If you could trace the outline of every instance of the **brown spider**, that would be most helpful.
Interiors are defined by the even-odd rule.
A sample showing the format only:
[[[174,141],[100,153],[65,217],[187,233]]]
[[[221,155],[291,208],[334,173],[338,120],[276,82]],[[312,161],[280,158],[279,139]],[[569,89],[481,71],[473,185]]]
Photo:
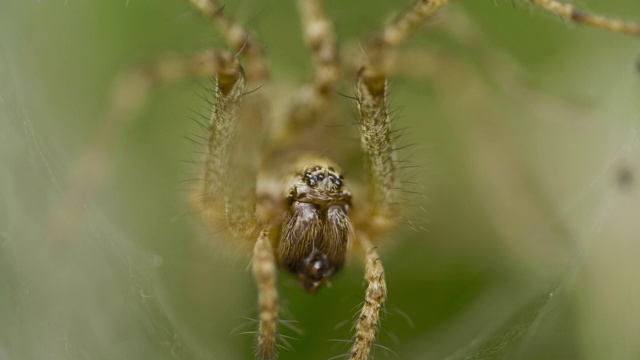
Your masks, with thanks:
[[[351,359],[367,359],[376,336],[380,310],[386,298],[384,271],[374,245],[397,223],[400,211],[399,196],[401,190],[396,168],[396,156],[390,133],[387,99],[387,75],[393,66],[390,53],[439,8],[446,4],[448,0],[420,0],[373,36],[365,45],[364,52],[368,56],[357,72],[356,93],[362,149],[366,158],[368,192],[365,199],[353,199],[336,165],[330,161],[294,148],[295,159],[285,166],[277,166],[282,157],[260,149],[261,136],[257,135],[269,117],[267,99],[259,92],[244,96],[245,92],[266,82],[267,72],[260,48],[246,31],[223,12],[221,7],[208,0],[190,0],[196,7],[216,23],[230,46],[246,59],[246,76],[236,58],[223,51],[213,50],[205,55],[216,68],[216,101],[210,123],[208,149],[204,165],[202,186],[196,190],[195,203],[206,223],[214,223],[223,213],[233,236],[246,240],[256,239],[252,269],[259,291],[258,357],[268,360],[274,356],[278,302],[276,287],[276,269],[278,265],[297,276],[306,290],[313,293],[343,266],[347,250],[357,248],[365,257],[365,275],[368,285],[363,306],[355,326],[354,342],[349,354]],[[282,130],[271,139],[286,144],[305,130],[305,126],[321,120],[339,77],[340,62],[331,25],[324,15],[318,0],[299,0],[298,4],[306,41],[311,51],[316,71],[313,81],[297,93]],[[638,26],[589,15],[556,1],[531,1],[577,22],[640,35]],[[275,159],[276,163],[257,159]]]
[[[322,120],[330,105],[341,73],[341,64],[331,24],[324,16],[319,0],[298,0],[305,39],[313,59],[315,70],[313,80],[297,91],[283,119],[273,119],[267,95],[269,72],[261,48],[249,32],[224,12],[222,7],[212,0],[190,0],[197,10],[213,22],[231,50],[209,49],[190,57],[164,59],[128,72],[118,82],[107,124],[115,124],[129,117],[153,86],[190,77],[215,76],[215,102],[209,127],[206,155],[202,168],[202,180],[192,194],[192,203],[205,224],[217,227],[226,226],[235,239],[253,243],[252,271],[258,288],[259,306],[258,358],[271,360],[275,355],[279,303],[276,287],[276,273],[278,266],[296,275],[306,291],[314,293],[343,267],[347,253],[353,249],[364,258],[367,288],[362,308],[356,322],[350,359],[364,360],[369,358],[379,325],[379,313],[387,294],[383,268],[375,246],[397,224],[402,208],[400,201],[402,189],[398,178],[395,152],[389,126],[389,110],[387,106],[387,76],[394,70],[393,51],[449,0],[419,0],[372,36],[363,46],[364,59],[354,67],[357,73],[355,89],[361,144],[366,160],[366,191],[361,198],[353,197],[339,168],[335,163],[309,150],[314,148],[295,141],[308,129]],[[617,32],[640,35],[640,26],[584,13],[557,0],[530,0],[531,2],[572,21]],[[108,141],[106,136],[96,147],[98,157],[106,150]],[[89,181],[79,176],[78,183],[99,185],[100,179]],[[86,165],[88,174],[93,167]]]

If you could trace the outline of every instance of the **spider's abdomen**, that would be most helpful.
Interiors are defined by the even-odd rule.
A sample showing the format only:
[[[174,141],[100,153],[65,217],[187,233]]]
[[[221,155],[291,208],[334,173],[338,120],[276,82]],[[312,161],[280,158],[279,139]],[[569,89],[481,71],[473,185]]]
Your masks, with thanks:
[[[342,187],[342,177],[336,173],[333,167],[326,167],[316,166],[299,175],[290,190],[288,201],[289,208],[282,225],[281,236],[278,247],[278,257],[282,266],[298,276],[305,289],[310,292],[315,292],[329,277],[342,268],[347,250],[353,234],[352,225],[348,215],[351,204],[350,193]]]

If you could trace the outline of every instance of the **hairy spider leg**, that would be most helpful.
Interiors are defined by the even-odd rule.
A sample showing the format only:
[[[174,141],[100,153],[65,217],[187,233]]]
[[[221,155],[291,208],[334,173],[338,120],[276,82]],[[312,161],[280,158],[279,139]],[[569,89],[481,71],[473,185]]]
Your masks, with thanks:
[[[389,114],[387,103],[387,79],[392,63],[392,51],[412,34],[438,9],[446,4],[448,0],[435,0],[429,1],[419,0],[388,24],[377,31],[365,46],[366,61],[357,74],[356,93],[356,102],[358,107],[362,149],[365,154],[369,188],[368,194],[370,206],[360,216],[356,221],[356,228],[361,229],[355,239],[356,245],[363,249],[365,256],[365,279],[368,283],[365,301],[355,326],[356,332],[350,354],[352,360],[367,360],[375,339],[379,323],[379,311],[386,298],[386,288],[381,262],[372,244],[397,223],[398,219],[401,188],[396,167],[396,153],[390,133]]]
[[[229,66],[232,57],[223,50],[215,49],[208,49],[191,56],[163,58],[129,70],[119,75],[111,88],[109,104],[103,121],[90,147],[77,162],[71,179],[69,188],[49,214],[45,222],[45,232],[53,241],[68,242],[75,240],[83,222],[86,204],[91,203],[108,178],[115,146],[121,133],[142,106],[153,88],[165,84],[177,82],[190,78],[200,78],[214,75]]]
[[[262,230],[255,245],[252,266],[253,275],[258,287],[259,297],[258,301],[259,309],[259,318],[258,341],[257,354],[260,359],[265,360],[274,358],[275,354],[276,336],[276,327],[278,316],[278,295],[276,287],[276,261],[271,243],[269,237],[269,227]]]
[[[293,102],[288,110],[285,127],[277,136],[283,138],[285,142],[289,139],[296,136],[300,131],[317,121],[325,114],[332,99],[335,87],[340,78],[341,70],[340,58],[336,43],[333,26],[330,20],[326,18],[319,0],[298,0],[298,7],[303,30],[304,40],[310,51],[314,70],[313,79],[297,90]]]
[[[269,107],[263,92],[250,91],[263,85],[268,77],[268,71],[261,48],[246,29],[223,11],[223,7],[210,0],[189,0],[196,8],[215,24],[228,43],[246,63],[246,74],[238,67],[237,80],[232,87],[225,86],[230,80],[229,74],[216,74],[215,101],[213,108],[208,137],[207,155],[203,165],[204,177],[203,186],[194,198],[196,207],[204,217],[205,223],[215,223],[223,209],[228,227],[233,235],[241,240],[256,239],[252,263],[254,279],[258,288],[259,326],[257,341],[257,356],[264,360],[275,357],[276,327],[278,315],[278,297],[276,285],[276,261],[269,238],[268,224],[259,224],[256,215],[257,176],[260,165],[263,136]],[[246,88],[251,89],[245,94]]]
[[[356,233],[357,243],[365,264],[365,278],[368,284],[362,309],[355,326],[356,330],[356,334],[353,345],[349,354],[351,360],[365,360],[369,358],[369,354],[375,341],[377,330],[380,320],[379,313],[386,299],[387,289],[384,274],[384,270],[375,247],[364,232]]]
[[[570,20],[576,23],[602,29],[613,32],[623,33],[629,35],[640,36],[640,25],[636,23],[618,20],[605,17],[600,15],[588,13],[578,9],[573,5],[557,0],[529,0],[530,2],[543,8],[562,17]]]

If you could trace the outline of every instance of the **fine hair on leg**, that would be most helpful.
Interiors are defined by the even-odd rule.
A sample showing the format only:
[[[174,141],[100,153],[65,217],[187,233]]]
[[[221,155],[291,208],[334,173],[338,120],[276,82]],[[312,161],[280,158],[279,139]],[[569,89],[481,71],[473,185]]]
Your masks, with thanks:
[[[247,78],[248,84],[261,84],[268,78],[269,73],[262,49],[254,38],[246,28],[224,12],[224,6],[219,5],[215,0],[187,0],[202,14],[213,23],[219,33],[224,37],[227,44],[233,51],[241,55],[246,60]]]
[[[227,66],[230,57],[225,55],[226,50],[208,49],[192,55],[167,57],[138,66],[120,74],[116,79],[110,93],[110,99],[100,127],[91,145],[82,157],[78,160],[71,178],[69,189],[45,220],[46,232],[54,241],[72,241],[77,235],[84,212],[84,204],[90,203],[102,187],[108,177],[114,151],[119,136],[143,105],[154,88],[162,85],[179,82],[191,78],[202,78],[214,75]]]
[[[298,8],[302,24],[304,39],[310,51],[314,69],[314,75],[312,81],[304,85],[297,91],[289,110],[286,121],[286,127],[281,135],[288,138],[293,136],[302,129],[320,119],[327,109],[327,104],[331,101],[336,84],[339,80],[341,68],[339,54],[336,43],[333,25],[326,17],[321,6],[321,0],[298,0]]]
[[[378,234],[390,228],[397,222],[399,211],[398,203],[400,198],[401,187],[396,168],[396,153],[391,136],[389,112],[387,104],[387,77],[392,65],[391,52],[412,34],[438,9],[446,4],[449,0],[419,0],[388,24],[375,33],[365,46],[366,61],[358,73],[356,87],[356,99],[359,115],[359,124],[361,135],[361,145],[365,154],[369,185],[369,194],[371,205],[365,215],[371,225],[369,234],[377,238]]]
[[[252,265],[252,271],[258,290],[259,320],[259,324],[257,344],[257,354],[260,360],[267,360],[275,358],[276,334],[276,327],[278,316],[278,297],[276,285],[276,261],[269,238],[269,229],[265,228],[261,232],[255,244],[254,249]]]
[[[362,309],[355,325],[356,333],[354,339],[354,343],[349,354],[351,360],[367,360],[372,347],[375,342],[380,320],[380,311],[386,299],[387,293],[386,283],[384,277],[384,270],[378,254],[375,248],[368,238],[366,234],[360,232],[356,234],[356,244],[364,257],[365,267],[365,278],[367,285],[364,302]]]
[[[224,212],[228,227],[235,237],[247,239],[254,238],[256,229],[255,207],[256,201],[256,185],[262,139],[262,130],[264,126],[268,107],[263,95],[259,93],[245,93],[248,86],[255,86],[265,81],[268,76],[268,72],[262,50],[248,30],[223,11],[223,7],[212,0],[190,0],[197,10],[214,24],[227,43],[245,62],[247,69],[246,73],[242,71],[236,59],[232,60],[237,64],[235,72],[217,73],[215,81],[215,93],[216,101],[213,106],[208,137],[207,157],[204,168],[204,182],[202,192],[195,197],[196,205],[209,221],[216,222],[220,217],[220,213]],[[204,203],[197,204],[198,200]]]

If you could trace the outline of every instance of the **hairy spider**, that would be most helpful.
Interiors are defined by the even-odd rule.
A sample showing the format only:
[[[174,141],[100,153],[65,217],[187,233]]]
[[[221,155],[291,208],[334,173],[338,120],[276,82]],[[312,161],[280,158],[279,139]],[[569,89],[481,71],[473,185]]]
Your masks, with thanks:
[[[362,148],[366,159],[368,191],[363,199],[353,198],[336,164],[298,146],[288,149],[264,150],[259,146],[263,140],[261,133],[270,120],[265,95],[260,90],[246,95],[247,90],[262,86],[267,81],[267,69],[259,47],[248,32],[224,13],[223,8],[208,0],[190,0],[200,11],[215,22],[231,47],[246,61],[246,73],[232,54],[219,50],[211,50],[204,55],[216,74],[215,103],[209,129],[208,145],[201,186],[195,190],[194,202],[206,223],[215,223],[223,213],[234,237],[255,242],[252,268],[259,292],[258,357],[268,360],[274,356],[278,310],[278,297],[275,285],[277,265],[298,277],[305,290],[314,293],[343,266],[347,252],[352,248],[358,249],[365,259],[365,278],[368,284],[363,306],[355,326],[355,335],[349,357],[353,359],[367,359],[376,336],[380,309],[385,301],[387,291],[382,264],[374,246],[397,222],[401,209],[399,202],[401,189],[396,168],[396,156],[390,133],[387,101],[387,75],[392,67],[391,52],[439,8],[446,4],[448,0],[420,0],[373,36],[365,45],[366,60],[358,68],[355,88]],[[315,67],[315,77],[297,93],[282,130],[270,139],[287,145],[310,125],[322,120],[340,73],[340,62],[331,24],[324,16],[319,0],[299,0],[298,4],[306,42],[312,54]],[[638,26],[589,15],[554,0],[531,1],[574,21],[622,32],[640,34]],[[287,159],[282,152],[295,154]]]
[[[280,119],[274,119],[268,97],[269,71],[261,48],[249,31],[234,20],[214,0],[189,0],[193,5],[218,28],[231,50],[209,49],[193,56],[163,59],[125,74],[117,83],[112,107],[106,122],[112,126],[130,116],[153,86],[190,77],[215,76],[215,100],[208,130],[206,154],[202,164],[201,181],[192,193],[192,204],[205,224],[217,227],[227,227],[234,238],[253,244],[252,270],[258,288],[259,302],[258,358],[271,360],[275,355],[279,303],[276,287],[276,274],[278,266],[295,275],[307,292],[314,293],[343,267],[348,252],[355,250],[364,259],[367,288],[362,308],[357,319],[349,359],[368,359],[379,327],[379,313],[387,294],[384,271],[375,247],[397,223],[401,213],[401,184],[398,176],[395,150],[390,129],[387,101],[387,77],[396,70],[393,51],[449,0],[419,0],[372,36],[362,47],[364,57],[356,64],[346,64],[355,70],[355,93],[362,150],[366,159],[366,189],[359,198],[352,195],[348,187],[358,185],[345,179],[338,165],[315,152],[316,147],[298,139],[308,140],[308,131],[324,120],[341,74],[341,63],[330,21],[325,18],[319,0],[298,0],[305,40],[310,50],[315,69],[314,79],[296,92],[288,110]],[[572,21],[617,32],[640,35],[640,26],[585,13],[557,0],[530,0],[531,2]],[[92,173],[94,158],[102,156],[111,144],[106,131],[86,163],[87,174]],[[98,186],[101,179],[88,179],[78,176],[77,183]],[[80,189],[74,196],[92,191],[84,186],[75,186]]]

